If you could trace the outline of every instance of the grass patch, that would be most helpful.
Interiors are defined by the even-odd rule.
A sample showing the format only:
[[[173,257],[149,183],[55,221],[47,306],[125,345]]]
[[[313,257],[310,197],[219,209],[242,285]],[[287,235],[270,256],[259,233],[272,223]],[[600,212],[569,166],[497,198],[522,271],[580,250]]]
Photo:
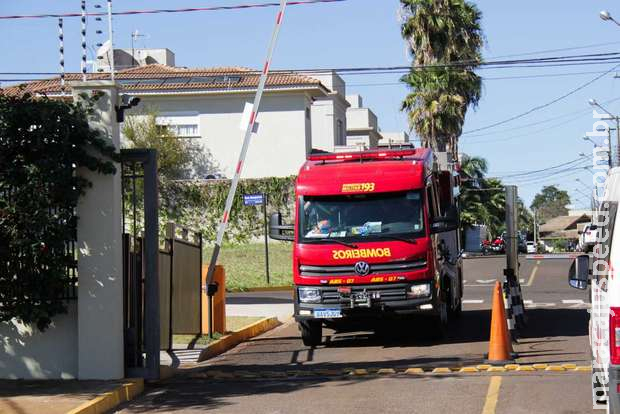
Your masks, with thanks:
[[[222,247],[219,256],[218,263],[224,266],[226,273],[226,288],[230,290],[244,290],[249,288],[273,286],[288,286],[292,284],[292,243],[270,241],[269,248],[270,283],[267,285],[265,274],[265,255],[263,243],[255,243],[240,245],[226,245]],[[212,249],[205,249],[204,263],[208,264],[211,257]]]
[[[214,331],[213,340],[207,335],[200,336],[197,340],[195,335],[173,335],[173,344],[186,345],[192,343],[194,340],[196,345],[206,345],[219,339],[225,335]],[[262,317],[234,316],[227,316],[226,319],[227,332],[225,334],[235,331],[263,319]]]

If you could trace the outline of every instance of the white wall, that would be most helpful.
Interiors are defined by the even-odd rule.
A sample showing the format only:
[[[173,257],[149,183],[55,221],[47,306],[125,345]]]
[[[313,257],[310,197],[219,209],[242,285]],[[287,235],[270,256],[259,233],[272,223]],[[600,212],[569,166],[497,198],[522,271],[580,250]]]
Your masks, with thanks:
[[[116,164],[117,172],[113,175],[102,175],[82,168],[77,172],[93,184],[78,201],[77,214],[79,216],[76,248],[78,252],[78,378],[83,379],[118,379],[124,377],[123,289],[122,268],[122,211],[120,165]],[[98,117],[90,120],[91,127],[96,128],[103,132],[108,142],[118,150],[120,146],[119,129],[114,109],[117,99],[117,89],[115,83],[108,81],[91,81],[72,84],[74,98],[81,93],[99,89],[104,94],[96,102]]]
[[[0,323],[0,379],[47,379],[51,378],[72,379],[78,376],[77,315],[77,306],[76,301],[68,302],[68,313],[54,317],[52,324],[43,334],[35,327],[27,326],[14,320]]]
[[[258,131],[252,138],[242,175],[245,178],[257,178],[271,176],[285,176],[296,174],[305,160],[306,154],[309,150],[312,133],[309,126],[310,120],[306,119],[306,108],[311,106],[311,99],[304,92],[292,93],[267,94],[263,96],[257,120],[259,124]],[[209,95],[191,96],[185,95],[165,96],[141,95],[142,102],[132,113],[138,113],[149,106],[164,114],[182,111],[198,114],[201,139],[204,146],[209,149],[225,177],[231,177],[235,170],[244,133],[240,128],[241,117],[246,102],[253,102],[254,95],[231,95]]]

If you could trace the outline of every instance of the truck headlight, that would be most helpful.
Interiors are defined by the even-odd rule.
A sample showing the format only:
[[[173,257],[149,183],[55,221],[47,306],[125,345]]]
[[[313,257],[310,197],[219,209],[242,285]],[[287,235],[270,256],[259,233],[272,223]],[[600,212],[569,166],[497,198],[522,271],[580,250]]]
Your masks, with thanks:
[[[409,297],[417,298],[426,297],[430,296],[431,292],[431,287],[430,283],[426,283],[422,284],[416,284],[411,286],[409,291],[408,294]]]
[[[321,303],[321,296],[319,288],[300,287],[298,290],[299,300],[303,303]]]

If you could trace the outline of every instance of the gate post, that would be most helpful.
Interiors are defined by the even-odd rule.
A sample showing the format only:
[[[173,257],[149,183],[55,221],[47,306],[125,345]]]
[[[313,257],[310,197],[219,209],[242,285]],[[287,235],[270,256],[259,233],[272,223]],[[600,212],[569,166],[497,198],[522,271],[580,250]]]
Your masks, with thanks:
[[[78,268],[79,281],[78,286],[78,379],[118,379],[124,377],[123,310],[121,173],[119,164],[115,164],[117,171],[115,175],[104,175],[82,169],[77,172],[94,184],[79,201],[77,206],[78,224],[77,232]],[[117,85],[114,81],[103,80],[72,83],[73,99],[78,102],[84,100],[80,95],[85,93],[90,97],[93,91],[102,92],[94,107],[95,113],[89,121],[93,128],[100,130],[118,152],[120,145],[119,126],[116,120],[115,111],[118,95]]]

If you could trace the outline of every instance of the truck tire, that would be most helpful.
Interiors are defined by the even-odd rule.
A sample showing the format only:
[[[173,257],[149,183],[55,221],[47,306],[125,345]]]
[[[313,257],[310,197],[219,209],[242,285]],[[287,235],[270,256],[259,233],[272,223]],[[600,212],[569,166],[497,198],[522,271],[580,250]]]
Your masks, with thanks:
[[[449,320],[448,311],[449,305],[446,303],[441,303],[437,313],[430,316],[428,321],[429,323],[429,329],[428,331],[431,339],[441,340],[446,336],[447,332],[448,318]]]
[[[301,332],[302,341],[305,346],[310,346],[312,347],[320,345],[322,340],[322,325],[321,321],[311,320],[299,322],[299,328]]]
[[[460,294],[454,307],[450,306],[448,317],[451,320],[460,318],[462,311],[462,298]],[[452,300],[456,294],[450,288],[449,295],[449,303],[452,303]],[[462,278],[460,270],[459,273],[459,280],[458,282],[461,289],[462,289]]]

